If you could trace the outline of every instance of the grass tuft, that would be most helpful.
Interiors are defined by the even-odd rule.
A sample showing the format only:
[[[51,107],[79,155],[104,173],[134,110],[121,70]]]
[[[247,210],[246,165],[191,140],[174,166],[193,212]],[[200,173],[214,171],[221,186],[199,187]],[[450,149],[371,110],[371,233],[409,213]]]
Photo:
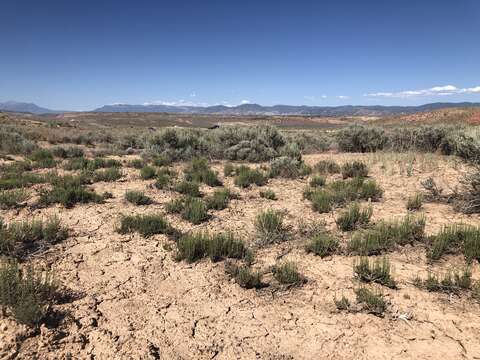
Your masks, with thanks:
[[[343,231],[351,231],[363,227],[369,223],[374,209],[370,206],[361,209],[359,203],[353,203],[348,209],[341,213],[339,217],[336,219],[336,223],[339,229]]]
[[[339,244],[338,240],[334,237],[325,232],[321,232],[314,236],[306,246],[305,248],[308,253],[312,253],[322,258],[334,254],[338,248]]]
[[[255,226],[259,239],[259,243],[262,245],[272,244],[278,242],[286,240],[288,234],[286,229],[283,224],[283,215],[281,212],[270,209],[260,213],[256,217],[255,222]]]
[[[281,264],[274,266],[273,271],[274,278],[281,284],[292,285],[298,285],[304,283],[305,279],[299,272],[296,264],[292,262],[285,262]]]
[[[420,210],[423,204],[423,195],[420,193],[418,193],[409,197],[408,197],[406,205],[407,210],[411,211],[415,211]]]
[[[140,191],[127,191],[125,194],[125,200],[129,202],[136,205],[147,205],[152,204],[153,200],[142,192]]]
[[[122,215],[119,228],[117,230],[120,234],[124,234],[136,232],[140,233],[143,237],[148,237],[152,236],[156,234],[164,234],[169,235],[173,234],[173,228],[169,224],[167,220],[161,215],[153,214],[148,215],[134,215],[128,216]]]
[[[354,161],[352,162],[348,162],[343,165],[341,170],[342,174],[343,179],[358,177],[367,177],[368,175],[368,168],[366,164],[362,162],[358,161]]]
[[[261,198],[264,198],[270,200],[277,200],[277,197],[275,193],[272,189],[268,189],[264,190],[261,190],[259,194]]]
[[[377,259],[371,263],[367,257],[362,257],[354,263],[353,270],[356,276],[360,281],[368,283],[372,282],[380,284],[388,287],[393,289],[397,288],[396,282],[391,275],[391,268],[390,263],[386,257],[384,257],[381,259]]]

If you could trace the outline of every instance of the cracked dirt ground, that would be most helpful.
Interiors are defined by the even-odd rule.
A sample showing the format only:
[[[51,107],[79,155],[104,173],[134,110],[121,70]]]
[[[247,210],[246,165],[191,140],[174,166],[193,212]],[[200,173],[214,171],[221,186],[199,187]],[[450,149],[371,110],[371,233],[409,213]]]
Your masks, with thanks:
[[[465,264],[461,257],[449,256],[432,266],[427,264],[424,248],[405,247],[389,255],[400,290],[382,289],[390,305],[384,318],[362,313],[343,313],[336,310],[333,299],[344,294],[352,299],[356,284],[353,280],[352,267],[353,257],[336,255],[325,259],[304,253],[304,241],[295,235],[289,242],[257,250],[255,267],[262,269],[274,264],[278,257],[295,261],[308,280],[303,286],[290,289],[270,287],[259,290],[243,290],[224,273],[224,262],[213,263],[207,260],[192,264],[173,261],[174,243],[161,234],[146,239],[137,234],[121,235],[115,232],[119,214],[165,212],[164,204],[176,194],[148,187],[151,181],[139,180],[138,170],[124,168],[125,179],[114,183],[96,183],[94,189],[113,192],[114,198],[101,205],[78,205],[72,209],[57,207],[39,210],[1,211],[6,221],[56,213],[71,230],[71,236],[32,260],[51,268],[64,287],[72,293],[72,298],[54,307],[65,314],[58,327],[44,325],[36,335],[6,318],[0,318],[0,358],[46,359],[480,359],[480,305],[467,295],[451,296],[419,290],[411,284],[412,277],[418,273],[425,275],[428,269],[438,271]],[[325,221],[328,229],[335,230],[334,215],[313,213],[307,200],[302,200],[302,192],[307,180],[274,179],[266,186],[275,190],[279,201],[269,201],[258,196],[259,188],[236,190],[242,198],[232,201],[227,209],[215,212],[211,220],[195,227],[173,215],[166,215],[171,223],[183,231],[202,228],[213,231],[232,230],[249,243],[254,237],[254,217],[263,208],[287,209],[286,221],[294,231],[301,222]],[[455,186],[465,168],[443,159],[435,159],[436,166],[416,162],[413,177],[385,168],[381,161],[372,162],[367,155],[324,155],[305,156],[306,163],[313,164],[321,158],[333,158],[341,162],[347,159],[363,157],[370,162],[371,174],[385,190],[383,201],[374,204],[374,220],[406,215],[405,201],[409,194],[421,189],[420,181],[431,175],[446,188]],[[462,215],[445,204],[425,204],[426,233],[435,233],[445,224],[456,222],[479,224],[479,217]],[[143,190],[157,202],[148,206],[135,206],[124,202],[123,195],[126,189]],[[473,279],[479,279],[478,263],[473,266]],[[401,314],[412,314],[411,320],[402,320]],[[212,165],[220,173],[223,162]],[[230,178],[225,185],[235,188]],[[204,186],[205,193],[212,190]]]

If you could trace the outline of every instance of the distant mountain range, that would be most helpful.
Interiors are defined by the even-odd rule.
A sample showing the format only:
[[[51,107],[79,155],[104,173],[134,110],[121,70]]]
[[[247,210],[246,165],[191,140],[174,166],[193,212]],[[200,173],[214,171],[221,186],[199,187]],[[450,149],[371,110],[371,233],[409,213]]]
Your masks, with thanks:
[[[408,114],[454,107],[480,107],[480,103],[462,102],[464,103],[432,103],[419,106],[356,106],[352,105],[340,106],[302,106],[286,105],[264,106],[256,104],[244,104],[230,107],[221,105],[203,107],[195,106],[144,105],[134,105],[124,104],[106,105],[93,110],[93,112],[127,112],[150,113],[158,112],[165,113],[200,114],[237,115],[301,115],[324,116],[381,116],[401,114]],[[40,107],[35,104],[9,101],[10,102],[0,103],[0,111],[23,112],[37,114],[62,113],[68,111],[58,111]]]

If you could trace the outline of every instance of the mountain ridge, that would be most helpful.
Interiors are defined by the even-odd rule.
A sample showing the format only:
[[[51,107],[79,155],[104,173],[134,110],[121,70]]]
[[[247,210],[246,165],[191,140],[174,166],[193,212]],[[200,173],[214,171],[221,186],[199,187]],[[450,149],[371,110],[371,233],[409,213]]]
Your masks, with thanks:
[[[281,104],[270,106],[264,106],[252,103],[230,106],[221,105],[205,106],[146,105],[124,104],[105,105],[88,112],[106,112],[163,113],[200,114],[233,115],[294,115],[327,116],[385,116],[392,115],[411,114],[420,112],[438,110],[444,108],[459,108],[480,107],[480,103],[468,102],[455,103],[443,102],[429,103],[417,106],[396,106],[374,105],[353,105],[329,106],[285,105]],[[70,112],[70,111],[53,110],[39,106],[33,103],[9,101],[7,102],[0,102],[0,111],[21,112],[36,114],[50,114]]]

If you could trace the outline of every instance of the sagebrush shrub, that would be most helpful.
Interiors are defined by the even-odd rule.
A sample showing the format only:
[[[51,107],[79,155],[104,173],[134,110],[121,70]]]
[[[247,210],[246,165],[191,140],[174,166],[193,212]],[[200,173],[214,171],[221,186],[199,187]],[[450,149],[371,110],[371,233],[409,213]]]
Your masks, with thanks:
[[[301,161],[297,159],[285,156],[281,156],[270,161],[269,176],[272,177],[280,177],[294,179],[299,177],[303,175],[309,171],[305,168],[305,164]]]
[[[326,184],[326,180],[324,177],[320,176],[315,176],[311,178],[309,182],[310,187],[316,188],[317,187],[321,187],[325,185]]]
[[[322,232],[315,235],[308,243],[305,248],[308,253],[312,253],[322,258],[328,256],[333,255],[339,246],[339,241],[334,237],[325,232]]]
[[[219,186],[223,183],[218,179],[217,173],[212,170],[208,164],[208,160],[204,158],[194,158],[190,163],[184,171],[186,180],[200,183],[204,183],[210,186]]]
[[[199,224],[209,219],[210,217],[207,210],[208,210],[207,206],[203,200],[196,198],[188,197],[185,202],[182,209],[181,214],[182,218],[194,224]]]
[[[355,262],[353,268],[355,276],[361,281],[369,283],[371,282],[378,283],[393,289],[397,288],[396,283],[391,274],[391,267],[390,263],[386,257],[379,259],[378,258],[371,263],[368,257],[362,257],[357,261]]]
[[[145,215],[132,215],[128,216],[122,215],[120,221],[120,225],[117,231],[121,234],[125,234],[135,232],[141,233],[140,234],[145,237],[149,237],[157,234],[162,234],[171,235],[173,232],[173,228],[169,224],[167,220],[161,215],[153,214],[149,214]]]
[[[281,212],[269,209],[260,213],[256,217],[255,222],[255,226],[259,239],[260,244],[265,245],[286,240],[288,234],[287,230],[283,224],[283,215]]]
[[[252,169],[246,166],[242,165],[243,166],[238,167],[236,171],[236,175],[234,179],[234,184],[239,187],[245,188],[253,184],[258,186],[262,186],[266,184],[268,179],[266,175],[261,171],[257,169]]]
[[[129,202],[136,205],[147,205],[152,204],[153,200],[142,192],[140,191],[127,191],[125,194],[125,199]]]
[[[336,174],[341,172],[341,167],[333,160],[320,160],[315,164],[313,170],[321,174]]]
[[[281,284],[292,285],[298,285],[304,282],[305,279],[299,272],[296,264],[292,262],[285,262],[274,266],[273,271],[274,278]]]
[[[383,316],[383,315],[387,308],[387,304],[382,294],[378,292],[376,293],[364,287],[359,288],[354,290],[356,297],[356,301],[363,306],[363,310],[369,313],[373,314],[377,316]]]
[[[156,176],[156,172],[155,168],[152,167],[147,165],[147,166],[142,167],[140,170],[140,176],[143,180],[147,180],[152,179]]]
[[[195,182],[187,181],[181,181],[174,186],[174,190],[182,194],[187,195],[194,197],[199,197],[200,193],[199,184]]]
[[[388,137],[383,129],[376,127],[356,125],[352,125],[337,132],[336,136],[339,149],[345,152],[361,152],[361,153],[378,151],[383,149],[388,142]]]
[[[341,170],[342,174],[342,176],[344,179],[356,177],[364,177],[368,176],[368,168],[366,164],[362,162],[358,161],[355,161],[351,162],[347,162],[343,165]]]
[[[81,185],[56,185],[50,190],[42,190],[40,194],[39,205],[46,206],[56,203],[60,203],[67,208],[73,207],[76,203],[88,203],[92,202],[97,203],[101,203],[104,201],[104,197],[89,189]]]
[[[114,167],[102,170],[98,170],[94,172],[93,171],[92,177],[94,182],[113,182],[119,180],[123,175],[122,171],[115,167]]]
[[[253,288],[257,289],[267,286],[262,281],[262,274],[257,271],[252,271],[249,267],[245,266],[238,266],[234,264],[227,264],[225,269],[226,273],[233,277],[236,283],[243,288],[247,289],[251,289]]]
[[[229,189],[225,188],[221,189],[215,190],[213,194],[209,196],[205,199],[207,206],[208,209],[222,210],[226,208],[227,208],[229,202],[234,196]]]
[[[0,209],[7,209],[19,207],[20,203],[24,202],[28,199],[29,195],[25,189],[16,189],[12,190],[0,191]]]
[[[312,209],[317,212],[322,213],[326,213],[331,211],[333,206],[333,200],[332,196],[329,191],[321,190],[319,191],[314,191],[310,194],[308,195],[310,200],[312,204]]]
[[[337,227],[343,231],[351,231],[356,229],[360,227],[363,227],[369,223],[373,213],[373,209],[370,205],[362,209],[358,203],[354,203],[345,211],[340,214],[336,221]]]
[[[274,191],[270,189],[265,189],[267,190],[261,190],[259,194],[261,198],[263,198],[271,200],[277,200],[277,197]]]
[[[34,327],[39,325],[45,317],[52,302],[57,292],[57,287],[53,278],[50,273],[40,271],[32,266],[22,267],[15,261],[11,260],[0,260],[0,307],[4,313],[7,308],[18,323]]]
[[[406,206],[407,210],[414,211],[418,210],[422,207],[423,203],[423,195],[420,193],[418,193],[409,197],[408,197]]]

